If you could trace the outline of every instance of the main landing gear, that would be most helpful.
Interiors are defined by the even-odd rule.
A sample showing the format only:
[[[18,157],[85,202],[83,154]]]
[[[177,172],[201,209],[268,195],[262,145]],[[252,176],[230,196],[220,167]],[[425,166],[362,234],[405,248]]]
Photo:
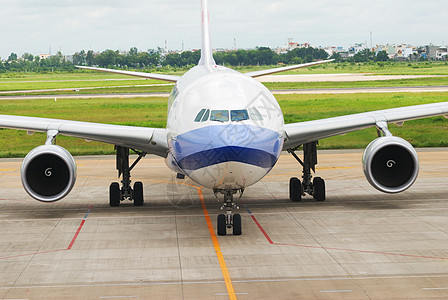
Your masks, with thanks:
[[[144,202],[143,193],[143,186],[142,182],[135,182],[133,188],[131,188],[131,176],[130,172],[135,166],[146,154],[145,152],[139,152],[133,149],[132,150],[139,155],[135,162],[129,167],[129,152],[130,148],[123,147],[119,146],[115,146],[116,154],[116,167],[118,171],[118,177],[123,176],[121,181],[122,185],[121,188],[118,182],[113,182],[110,186],[109,192],[110,206],[115,207],[119,206],[120,202],[125,200],[134,201],[134,206],[142,206]]]
[[[224,194],[224,202],[221,208],[226,210],[226,214],[219,214],[217,218],[217,234],[220,236],[224,236],[227,232],[227,228],[233,228],[233,235],[242,235],[242,231],[241,214],[232,214],[232,209],[239,209],[239,207],[234,203],[233,199],[234,195],[239,191],[235,190],[226,190],[224,191],[215,191],[215,194],[220,193]]]
[[[289,149],[288,152],[292,154],[295,159],[302,165],[303,169],[302,184],[297,177],[290,178],[290,194],[289,192],[290,198],[293,202],[297,202],[301,201],[302,197],[308,194],[312,196],[315,200],[320,201],[325,201],[326,197],[325,185],[325,181],[320,177],[316,177],[312,180],[311,170],[315,173],[315,167],[317,164],[317,142],[311,142],[303,145],[303,161],[297,156],[295,152],[298,148]]]

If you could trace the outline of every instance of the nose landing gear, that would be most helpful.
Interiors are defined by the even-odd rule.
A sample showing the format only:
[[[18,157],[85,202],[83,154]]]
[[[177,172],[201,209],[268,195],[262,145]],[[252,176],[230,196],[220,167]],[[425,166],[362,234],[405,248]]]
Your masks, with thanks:
[[[227,228],[233,229],[233,235],[242,235],[242,231],[241,214],[232,214],[232,209],[239,209],[239,206],[236,205],[233,200],[234,194],[236,194],[238,190],[226,190],[224,191],[215,191],[215,195],[218,192],[224,194],[224,202],[222,206],[221,205],[221,210],[226,210],[226,214],[219,214],[217,218],[217,234],[220,236],[224,236],[227,232]]]

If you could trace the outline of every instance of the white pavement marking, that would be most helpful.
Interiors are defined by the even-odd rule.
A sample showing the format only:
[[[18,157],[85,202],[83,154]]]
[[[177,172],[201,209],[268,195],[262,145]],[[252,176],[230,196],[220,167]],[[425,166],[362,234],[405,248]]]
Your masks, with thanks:
[[[413,93],[436,92],[448,92],[448,87],[444,86],[428,86],[422,87],[418,86],[412,87],[381,87],[359,88],[338,88],[316,89],[303,89],[281,90],[270,90],[274,95],[279,94],[343,94],[366,93]]]
[[[98,298],[103,299],[112,299],[127,298],[139,298],[139,296],[102,296]]]
[[[448,77],[445,75],[374,75],[366,73],[346,73],[344,74],[309,74],[287,75],[270,75],[257,78],[260,82],[343,82],[366,81],[379,81],[388,80],[411,79],[427,78],[436,77]]]
[[[274,95],[283,94],[344,94],[367,93],[413,93],[436,92],[448,92],[448,86],[428,86],[426,87],[390,87],[356,88],[313,89],[291,90],[270,90]],[[130,93],[122,94],[118,93],[116,94],[82,94],[78,95],[74,94],[68,95],[58,95],[58,99],[86,99],[109,98],[136,98],[159,97],[167,98],[170,93]],[[48,99],[54,99],[54,95],[35,95],[33,96],[0,96],[0,100],[25,100]]]
[[[128,283],[109,283],[87,284],[58,285],[45,285],[41,286],[39,285],[31,286],[33,285],[21,286],[6,286],[0,287],[0,290],[11,289],[20,289],[43,288],[57,288],[90,287],[102,287],[125,286],[142,286],[165,285],[177,285],[182,284],[186,285],[195,284],[221,284],[225,281],[214,280],[216,281],[184,281],[162,282]],[[233,280],[232,283],[249,283],[272,282],[284,282],[307,281],[330,281],[353,280],[389,279],[397,279],[420,278],[447,278],[448,275],[443,274],[441,275],[421,275],[399,276],[387,276],[347,277],[319,278],[298,278],[276,279],[264,279],[242,280]]]
[[[216,296],[229,296],[229,293],[215,293]],[[247,295],[250,293],[233,293],[236,295]]]
[[[145,85],[134,85],[114,86],[110,86],[92,87],[70,88],[47,89],[35,90],[22,90],[4,91],[0,91],[0,95],[11,94],[33,93],[46,92],[67,91],[72,91],[91,90],[95,89],[122,88],[143,87],[164,86],[174,86],[174,84],[149,84]]]

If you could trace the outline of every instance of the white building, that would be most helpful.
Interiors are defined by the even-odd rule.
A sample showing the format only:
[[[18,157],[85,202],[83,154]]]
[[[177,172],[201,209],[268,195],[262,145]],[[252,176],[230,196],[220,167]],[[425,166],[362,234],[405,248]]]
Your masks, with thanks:
[[[439,60],[448,60],[448,50],[446,46],[445,47],[441,47],[437,50],[436,51],[436,59]]]
[[[52,54],[39,54],[39,57],[41,60],[46,59],[52,56],[50,55]]]
[[[348,49],[349,57],[351,57],[364,50],[367,49],[367,44],[365,43],[358,43],[353,46],[352,46]]]

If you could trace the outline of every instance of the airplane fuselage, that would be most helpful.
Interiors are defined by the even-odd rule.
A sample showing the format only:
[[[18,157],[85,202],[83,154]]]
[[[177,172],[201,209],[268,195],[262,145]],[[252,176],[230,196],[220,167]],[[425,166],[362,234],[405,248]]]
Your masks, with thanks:
[[[217,190],[240,190],[255,183],[264,177],[273,167],[278,159],[283,147],[284,135],[284,121],[282,112],[277,101],[266,87],[251,77],[221,66],[210,67],[203,65],[199,65],[186,73],[175,85],[169,99],[167,125],[169,152],[167,163],[170,168],[186,175],[199,184],[203,186]]]

